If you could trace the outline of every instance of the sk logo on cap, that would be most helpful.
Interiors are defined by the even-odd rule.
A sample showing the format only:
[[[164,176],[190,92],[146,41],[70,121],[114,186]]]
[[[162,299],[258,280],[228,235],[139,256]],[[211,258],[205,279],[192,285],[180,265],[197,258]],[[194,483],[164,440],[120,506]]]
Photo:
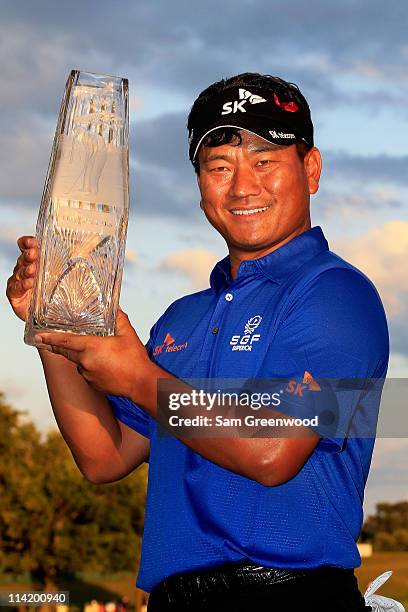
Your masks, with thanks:
[[[239,88],[239,100],[224,103],[223,108],[221,115],[224,115],[232,113],[236,113],[237,111],[246,112],[245,105],[248,101],[251,104],[263,103],[267,101],[259,95],[253,94],[249,91],[241,88]]]

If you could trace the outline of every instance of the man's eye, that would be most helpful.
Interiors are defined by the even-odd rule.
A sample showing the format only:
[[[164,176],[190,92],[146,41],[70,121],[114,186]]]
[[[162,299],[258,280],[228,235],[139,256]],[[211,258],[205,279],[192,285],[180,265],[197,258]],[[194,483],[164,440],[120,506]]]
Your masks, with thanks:
[[[228,168],[224,166],[216,166],[218,167],[210,168],[210,172],[217,173],[227,172],[228,170]]]
[[[263,167],[268,166],[273,164],[273,160],[269,159],[260,159],[262,160],[258,160],[257,165],[261,167]]]

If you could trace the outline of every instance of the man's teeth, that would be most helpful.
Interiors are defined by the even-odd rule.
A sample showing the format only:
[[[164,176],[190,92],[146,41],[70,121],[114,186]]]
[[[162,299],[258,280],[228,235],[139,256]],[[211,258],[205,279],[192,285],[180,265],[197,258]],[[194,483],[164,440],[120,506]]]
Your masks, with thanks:
[[[270,207],[268,206],[266,207],[248,210],[231,210],[232,214],[237,215],[249,215],[254,214],[265,211],[266,210]]]

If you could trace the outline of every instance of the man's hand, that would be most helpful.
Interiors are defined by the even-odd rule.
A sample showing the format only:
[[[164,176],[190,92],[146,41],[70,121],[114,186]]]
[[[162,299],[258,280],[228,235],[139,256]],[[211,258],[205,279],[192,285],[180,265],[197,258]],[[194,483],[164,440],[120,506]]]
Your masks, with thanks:
[[[48,333],[42,332],[36,336],[36,341],[41,341],[48,346],[53,353],[60,354],[76,364],[78,371],[86,381],[95,389],[104,393],[136,399],[140,396],[140,391],[152,365],[146,350],[129,321],[128,316],[120,309],[117,317],[116,332],[115,337],[97,337],[58,332]]]
[[[18,258],[11,277],[7,281],[6,295],[15,313],[21,320],[26,321],[33,288],[38,256],[38,241],[32,236],[23,236],[18,239],[17,244],[22,254]]]

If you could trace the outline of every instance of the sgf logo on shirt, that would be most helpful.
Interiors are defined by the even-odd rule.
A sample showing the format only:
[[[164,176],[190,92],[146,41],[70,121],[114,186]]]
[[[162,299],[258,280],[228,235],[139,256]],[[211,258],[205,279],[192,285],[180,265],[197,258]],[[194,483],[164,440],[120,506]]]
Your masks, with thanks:
[[[259,315],[255,315],[248,320],[244,327],[244,335],[233,335],[230,341],[231,349],[233,351],[239,350],[252,351],[252,345],[260,340],[260,334],[256,334],[252,333],[258,328],[263,318]]]

